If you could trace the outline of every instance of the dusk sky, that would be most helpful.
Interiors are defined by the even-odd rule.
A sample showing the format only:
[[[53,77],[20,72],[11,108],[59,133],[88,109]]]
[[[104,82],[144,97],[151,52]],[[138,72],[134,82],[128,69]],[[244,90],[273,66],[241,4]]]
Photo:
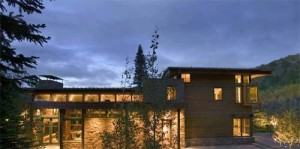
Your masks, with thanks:
[[[199,0],[190,0],[186,1],[180,0],[155,1],[145,0],[124,1],[72,0],[61,0],[49,1],[45,0],[43,14],[36,14],[24,17],[29,23],[45,23],[47,27],[41,31],[43,36],[51,36],[51,40],[42,47],[32,43],[22,42],[12,44],[20,52],[28,56],[32,55],[40,57],[38,61],[37,69],[28,72],[39,75],[46,74],[54,75],[63,78],[65,87],[120,87],[121,75],[124,70],[125,60],[129,56],[132,66],[138,46],[142,45],[145,54],[150,51],[151,36],[154,32],[155,26],[159,27],[159,46],[157,50],[158,58],[158,66],[160,70],[165,70],[168,66],[209,67],[252,68],[292,54],[300,53],[300,1],[296,0],[285,1],[279,0],[252,1],[220,0],[209,1]]]

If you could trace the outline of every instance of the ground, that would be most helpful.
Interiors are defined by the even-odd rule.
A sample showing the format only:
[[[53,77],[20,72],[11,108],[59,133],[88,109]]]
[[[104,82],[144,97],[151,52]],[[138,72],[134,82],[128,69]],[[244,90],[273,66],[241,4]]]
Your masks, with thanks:
[[[188,149],[276,149],[287,148],[287,146],[285,147],[284,145],[280,146],[281,145],[273,141],[272,137],[271,137],[270,133],[255,133],[253,136],[255,137],[255,141],[253,144],[247,145],[232,145],[214,146],[194,146],[186,148]],[[295,145],[294,147],[293,145],[293,149],[299,149],[300,147]]]
[[[253,144],[249,145],[233,145],[215,146],[195,146],[189,147],[186,149],[277,149],[288,148],[283,145],[281,147],[278,143],[274,142],[270,134],[271,133],[255,133],[253,136],[255,137],[255,141]],[[57,149],[60,147],[54,146],[49,146],[45,148],[48,149]],[[300,149],[300,146],[295,145],[294,144],[293,149]]]

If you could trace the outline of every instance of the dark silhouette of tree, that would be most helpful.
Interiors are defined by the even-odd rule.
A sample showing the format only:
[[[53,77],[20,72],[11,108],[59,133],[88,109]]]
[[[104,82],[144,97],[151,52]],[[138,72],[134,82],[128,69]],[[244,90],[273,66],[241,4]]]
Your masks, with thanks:
[[[158,49],[158,43],[159,45],[158,41],[159,37],[158,30],[159,30],[157,26],[156,28],[153,35],[152,34],[153,39],[151,40],[151,44],[150,49],[152,49],[152,53],[149,52],[147,55],[146,61],[148,74],[149,78],[156,78],[160,77],[160,74],[159,76],[156,62],[157,60],[156,49]]]
[[[39,57],[31,56],[27,57],[22,54],[17,54],[15,48],[11,46],[13,41],[17,41],[19,42],[26,41],[41,45],[49,40],[51,37],[45,37],[40,34],[40,29],[45,28],[45,24],[32,24],[25,21],[22,14],[26,14],[41,13],[44,8],[43,4],[41,0],[1,0],[0,6],[1,12],[0,11],[1,23],[1,30],[0,67],[0,88],[1,92],[0,105],[0,148],[29,148],[32,144],[33,138],[32,129],[32,123],[28,123],[33,120],[28,117],[31,112],[26,109],[26,104],[21,104],[24,100],[20,97],[23,96],[21,86],[24,83],[32,86],[37,80],[37,76],[31,75],[27,72],[27,68],[35,68],[36,60]],[[17,14],[8,11],[5,7],[15,7],[11,10],[18,9]]]
[[[143,49],[141,45],[139,45],[137,55],[136,53],[135,64],[135,68],[133,82],[134,85],[137,85],[137,87],[142,87],[143,81],[143,79],[148,77],[146,65],[146,60],[145,56],[143,52]]]

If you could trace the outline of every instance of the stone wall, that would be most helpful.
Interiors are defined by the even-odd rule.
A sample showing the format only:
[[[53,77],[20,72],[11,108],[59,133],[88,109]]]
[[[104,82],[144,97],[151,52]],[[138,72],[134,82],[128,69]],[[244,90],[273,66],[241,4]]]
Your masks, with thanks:
[[[250,144],[254,142],[254,137],[237,137],[235,138],[200,138],[186,139],[185,143],[186,147],[193,146],[205,146],[218,145],[222,145],[239,144]]]
[[[71,141],[63,141],[63,145],[64,149],[81,149],[81,142],[77,141],[79,142]]]
[[[104,131],[105,130],[112,130],[113,124],[113,118],[87,118],[85,119],[84,132],[84,143],[85,149],[101,149],[101,142],[100,133]]]

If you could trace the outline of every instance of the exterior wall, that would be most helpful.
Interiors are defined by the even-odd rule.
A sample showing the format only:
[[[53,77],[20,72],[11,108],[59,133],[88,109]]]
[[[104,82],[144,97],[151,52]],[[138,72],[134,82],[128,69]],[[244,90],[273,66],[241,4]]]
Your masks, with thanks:
[[[222,145],[239,144],[252,144],[250,143],[254,142],[254,137],[241,137],[235,138],[229,137],[225,138],[222,137],[218,138],[195,138],[186,140],[186,144],[187,146],[198,145],[204,146],[217,145]]]
[[[84,132],[84,147],[87,149],[101,149],[101,144],[100,133],[104,131],[105,130],[112,130],[113,118],[87,118],[85,119]]]
[[[244,106],[239,103],[235,103],[235,75],[199,75],[191,74],[191,82],[185,84],[185,99],[187,106],[185,110],[185,117],[186,135],[185,137],[187,140],[197,138],[215,138],[219,137],[224,138],[233,136],[233,114],[251,114],[252,111],[251,106]],[[222,100],[218,101],[214,99],[214,87],[222,88]]]
[[[64,141],[63,144],[63,148],[66,149],[80,149],[81,147],[81,142],[68,141]]]

